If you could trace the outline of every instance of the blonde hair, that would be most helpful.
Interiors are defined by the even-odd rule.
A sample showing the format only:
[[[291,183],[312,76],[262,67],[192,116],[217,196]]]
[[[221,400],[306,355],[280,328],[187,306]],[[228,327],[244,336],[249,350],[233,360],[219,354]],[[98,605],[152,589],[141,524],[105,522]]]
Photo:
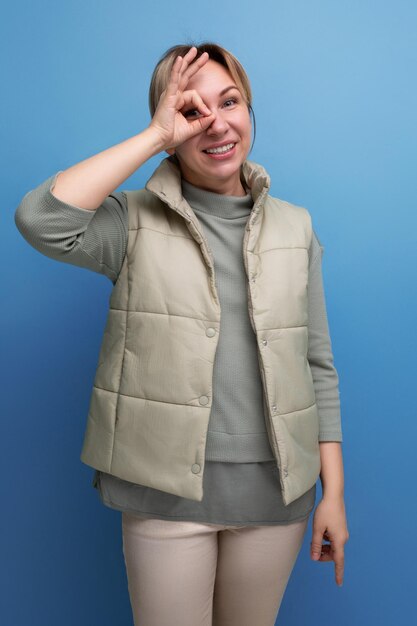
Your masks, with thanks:
[[[205,42],[199,44],[182,44],[173,46],[166,51],[159,60],[154,69],[151,79],[149,90],[148,102],[151,115],[153,117],[162,93],[166,89],[169,79],[173,63],[178,56],[184,56],[193,45],[197,48],[197,53],[194,60],[200,57],[204,52],[208,53],[210,59],[217,62],[227,69],[232,77],[243,97],[253,118],[254,126],[254,137],[251,148],[252,148],[256,132],[254,113],[252,107],[252,94],[250,82],[245,70],[236,57],[230,52],[221,46],[213,42]]]

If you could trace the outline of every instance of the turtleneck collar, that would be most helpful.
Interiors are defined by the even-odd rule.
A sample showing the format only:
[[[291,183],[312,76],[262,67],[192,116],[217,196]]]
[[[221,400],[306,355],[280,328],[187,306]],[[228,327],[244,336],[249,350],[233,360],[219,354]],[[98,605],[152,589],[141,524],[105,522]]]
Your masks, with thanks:
[[[175,155],[164,158],[157,168],[148,180],[145,186],[147,190],[153,193],[181,213],[188,216],[187,203],[183,197],[181,181],[182,180],[180,168]],[[247,189],[249,189],[254,203],[265,196],[268,192],[270,187],[270,177],[264,168],[260,165],[246,160],[242,165],[242,178]],[[261,207],[254,207],[253,216],[250,220],[255,220]]]
[[[181,181],[183,196],[194,211],[210,214],[220,218],[229,219],[236,219],[249,216],[253,205],[253,199],[249,191],[245,196],[235,196],[225,195],[202,189],[190,183],[183,178]]]

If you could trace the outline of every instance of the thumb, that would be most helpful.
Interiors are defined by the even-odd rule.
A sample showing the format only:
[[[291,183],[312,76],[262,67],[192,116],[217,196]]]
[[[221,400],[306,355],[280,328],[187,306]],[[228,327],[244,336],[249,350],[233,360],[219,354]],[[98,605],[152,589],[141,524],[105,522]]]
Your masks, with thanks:
[[[314,531],[313,533],[312,540],[310,545],[310,549],[311,557],[314,560],[319,560],[321,555],[323,534],[319,531]]]
[[[202,116],[195,120],[190,123],[190,128],[193,135],[197,134],[208,128],[215,118],[215,114],[211,113],[206,116]]]

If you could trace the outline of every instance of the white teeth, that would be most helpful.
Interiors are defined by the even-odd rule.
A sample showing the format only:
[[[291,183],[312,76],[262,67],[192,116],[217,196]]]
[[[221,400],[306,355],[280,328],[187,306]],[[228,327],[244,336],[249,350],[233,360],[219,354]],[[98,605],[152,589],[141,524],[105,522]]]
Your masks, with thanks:
[[[218,148],[208,149],[204,151],[208,153],[219,154],[224,153],[230,150],[234,147],[235,143],[231,143],[224,146]]]

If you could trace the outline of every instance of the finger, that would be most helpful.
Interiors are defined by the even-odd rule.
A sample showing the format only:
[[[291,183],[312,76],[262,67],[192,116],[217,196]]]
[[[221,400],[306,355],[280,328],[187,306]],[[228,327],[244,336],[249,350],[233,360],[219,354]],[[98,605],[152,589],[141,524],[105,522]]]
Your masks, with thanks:
[[[191,46],[187,52],[183,57],[186,61],[188,63],[194,58],[197,53],[197,49],[195,46]]]
[[[212,123],[214,118],[214,113],[208,116],[201,117],[195,120],[190,123],[189,127],[191,131],[191,137],[206,129]]]
[[[212,114],[210,109],[206,105],[196,90],[189,90],[182,93],[182,104],[179,110],[186,109],[195,108],[202,114],[208,116]]]
[[[342,566],[335,566],[335,579],[336,583],[338,586],[342,586],[343,585],[344,575],[344,567]]]
[[[310,547],[311,558],[314,560],[319,560],[321,553],[322,549],[323,531],[319,530],[314,530]]]
[[[204,52],[203,54],[184,70],[180,77],[180,81],[179,88],[181,89],[185,89],[191,77],[195,75],[207,62],[209,60],[209,56],[207,52]]]
[[[332,547],[328,544],[326,544],[322,545],[319,561],[326,562],[333,561],[333,554]]]
[[[180,79],[195,56],[196,56],[197,52],[197,48],[193,45],[188,51],[181,59],[182,59],[181,64],[179,69]]]
[[[172,66],[170,76],[166,90],[166,94],[169,96],[173,96],[177,93],[179,84],[180,76],[180,69],[183,60],[181,56],[177,56]]]
[[[344,553],[343,549],[339,548],[334,551],[333,558],[335,562],[335,577],[337,585],[342,585],[343,581],[344,573]]]
[[[192,47],[186,54],[183,58],[181,55],[177,56],[171,68],[171,72],[170,77],[166,91],[167,95],[170,96],[175,95],[179,89],[182,90],[184,89],[182,78],[183,73],[187,68],[189,63],[195,56],[197,52],[197,47]],[[187,79],[186,83],[189,81]]]

